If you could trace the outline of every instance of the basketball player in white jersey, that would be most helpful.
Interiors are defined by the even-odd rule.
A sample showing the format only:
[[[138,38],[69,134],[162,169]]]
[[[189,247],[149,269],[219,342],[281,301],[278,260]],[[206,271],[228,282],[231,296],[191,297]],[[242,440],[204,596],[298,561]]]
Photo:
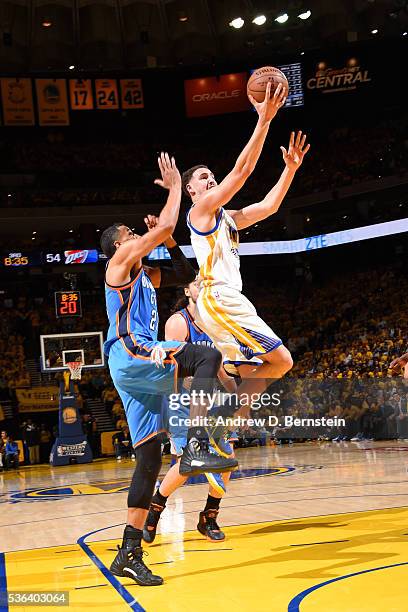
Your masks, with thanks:
[[[270,327],[258,316],[254,307],[243,294],[238,251],[239,241],[238,231],[266,219],[278,210],[310,146],[306,144],[306,135],[291,133],[288,150],[281,146],[284,164],[284,169],[278,181],[262,200],[240,210],[226,210],[222,207],[229,203],[245,182],[254,168],[260,154],[269,123],[263,115],[265,104],[252,101],[260,116],[252,137],[238,158],[232,170],[219,185],[209,167],[200,164],[183,173],[182,181],[184,192],[192,199],[192,205],[187,217],[188,225],[191,231],[191,242],[200,267],[201,287],[197,303],[196,322],[213,340],[215,345],[222,353],[224,367],[228,373],[240,375],[243,380],[239,388],[240,398],[264,391],[267,386],[266,379],[279,379],[292,368],[293,363],[290,353]],[[250,402],[241,400],[241,407],[237,414],[246,419],[250,413]]]

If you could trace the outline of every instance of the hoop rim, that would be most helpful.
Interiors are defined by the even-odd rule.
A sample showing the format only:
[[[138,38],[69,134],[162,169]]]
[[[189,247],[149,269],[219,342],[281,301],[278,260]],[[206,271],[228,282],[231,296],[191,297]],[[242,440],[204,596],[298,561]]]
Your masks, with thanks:
[[[70,361],[65,364],[68,368],[72,379],[80,379],[83,365],[84,365],[82,361]]]

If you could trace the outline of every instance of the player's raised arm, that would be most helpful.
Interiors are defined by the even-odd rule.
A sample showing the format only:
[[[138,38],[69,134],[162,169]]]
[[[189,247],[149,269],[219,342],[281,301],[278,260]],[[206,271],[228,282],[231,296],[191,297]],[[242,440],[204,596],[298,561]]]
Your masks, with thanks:
[[[103,234],[101,240],[102,249],[110,260],[106,276],[108,284],[117,285],[126,282],[131,270],[137,263],[140,268],[142,258],[171,235],[177,223],[181,198],[181,178],[174,159],[169,157],[168,153],[162,153],[158,159],[159,166],[162,178],[155,180],[155,184],[159,185],[169,191],[167,201],[158,218],[157,224],[154,229],[139,237],[123,224],[116,224],[107,229]]]
[[[179,287],[184,287],[194,280],[196,273],[194,269],[188,261],[172,236],[170,236],[163,242],[167,248],[171,258],[172,266],[163,266],[152,268],[153,267],[144,266],[151,280],[154,287],[168,287],[172,286]],[[154,231],[158,224],[159,220],[155,215],[147,215],[144,220],[148,228],[149,232]]]
[[[286,100],[285,94],[285,90],[280,83],[271,98],[270,94],[271,90],[271,83],[269,82],[266,89],[265,97],[263,102],[258,102],[251,96],[248,97],[258,113],[258,120],[253,133],[250,139],[238,158],[231,172],[225,177],[221,183],[204,194],[195,204],[194,208],[212,212],[216,211],[220,207],[228,203],[237,192],[239,191],[253,171],[260,156],[269,128],[271,120],[275,117],[279,109],[284,105]],[[192,218],[193,222],[196,214],[193,210]]]
[[[310,144],[306,144],[306,135],[299,131],[296,136],[294,132],[291,133],[288,150],[283,147],[281,147],[285,167],[278,181],[265,197],[262,201],[253,204],[236,211],[229,211],[229,214],[233,217],[238,229],[242,229],[252,225],[264,219],[277,212],[284,198],[287,193],[297,171],[300,167],[306,154],[310,148]]]

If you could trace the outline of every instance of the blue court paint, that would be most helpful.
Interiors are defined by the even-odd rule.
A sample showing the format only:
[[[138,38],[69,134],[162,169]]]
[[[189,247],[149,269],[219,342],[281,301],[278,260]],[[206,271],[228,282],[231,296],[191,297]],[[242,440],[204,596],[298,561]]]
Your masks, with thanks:
[[[386,569],[408,565],[408,561],[400,563],[364,570],[335,578],[313,586],[303,591],[294,597],[289,603],[288,608],[288,612],[300,612],[299,606],[304,599],[311,593],[330,584],[350,578],[356,576]]]
[[[113,527],[122,526],[122,524],[118,524],[92,531],[80,537],[77,541],[77,543],[101,572],[104,576],[129,606],[131,610],[138,612],[146,612],[143,607],[139,604],[129,592],[109,570],[85,542],[86,538],[92,535]]]
[[[7,578],[6,577],[5,554],[0,552],[0,612],[8,612],[9,608],[8,603]]]

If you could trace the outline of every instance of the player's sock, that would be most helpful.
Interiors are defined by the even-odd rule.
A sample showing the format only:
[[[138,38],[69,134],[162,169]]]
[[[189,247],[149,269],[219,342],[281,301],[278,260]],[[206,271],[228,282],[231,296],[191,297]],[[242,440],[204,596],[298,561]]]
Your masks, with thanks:
[[[161,494],[159,488],[154,495],[152,499],[152,503],[155,503],[161,506],[165,507],[168,497],[166,497]]]
[[[136,547],[141,546],[141,542],[143,533],[142,530],[136,528],[130,525],[126,525],[123,535],[122,544],[122,548],[132,548]]]
[[[163,579],[159,576],[152,574],[151,570],[147,567],[143,561],[143,551],[141,543],[143,533],[142,530],[135,528],[131,525],[127,525],[124,531],[122,543],[121,547],[118,546],[118,552],[110,567],[110,571],[117,576],[132,578],[136,583],[142,586],[157,586],[163,584]]]
[[[204,509],[204,513],[205,512],[210,509],[214,509],[218,511],[221,500],[221,498],[217,498],[210,495],[208,495],[206,504]]]

